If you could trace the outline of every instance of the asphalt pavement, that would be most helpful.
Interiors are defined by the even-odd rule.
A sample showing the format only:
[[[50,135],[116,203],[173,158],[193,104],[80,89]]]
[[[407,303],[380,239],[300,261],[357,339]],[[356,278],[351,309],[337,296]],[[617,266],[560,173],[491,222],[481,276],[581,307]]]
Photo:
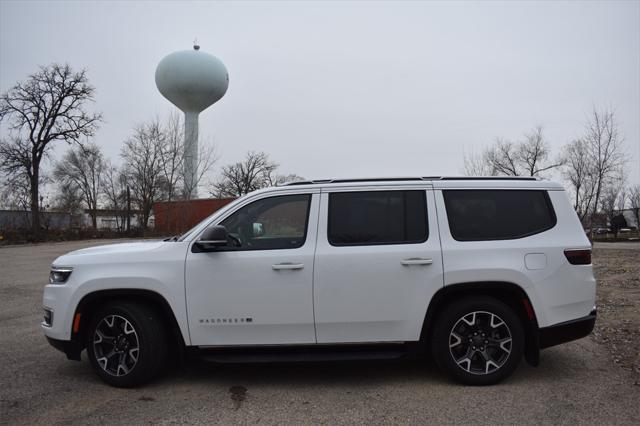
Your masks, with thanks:
[[[68,251],[106,242],[78,242],[0,247],[0,424],[86,424],[197,423],[220,424],[511,424],[640,424],[640,384],[612,363],[605,349],[589,338],[542,351],[540,367],[532,368],[523,362],[513,376],[501,384],[490,387],[466,387],[452,383],[432,365],[425,361],[394,361],[293,364],[223,365],[195,362],[139,389],[116,389],[103,384],[93,373],[87,360],[73,362],[47,344],[40,328],[42,288],[47,279],[49,265],[55,257]]]

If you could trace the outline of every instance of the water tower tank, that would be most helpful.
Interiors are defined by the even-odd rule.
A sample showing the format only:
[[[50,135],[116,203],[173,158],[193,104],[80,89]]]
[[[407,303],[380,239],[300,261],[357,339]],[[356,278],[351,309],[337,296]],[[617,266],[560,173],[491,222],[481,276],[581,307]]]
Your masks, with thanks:
[[[198,138],[198,119],[199,113],[223,97],[227,90],[229,81],[227,69],[221,61],[213,55],[200,51],[197,45],[191,50],[180,51],[169,54],[161,60],[156,69],[155,76],[156,85],[162,95],[185,113],[184,157],[185,193],[190,198],[197,198]]]

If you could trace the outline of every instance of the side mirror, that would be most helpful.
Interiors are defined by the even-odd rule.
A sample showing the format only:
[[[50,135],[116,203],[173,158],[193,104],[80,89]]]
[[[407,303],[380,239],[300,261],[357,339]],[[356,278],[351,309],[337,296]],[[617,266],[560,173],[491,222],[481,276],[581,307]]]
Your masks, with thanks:
[[[213,251],[217,248],[226,246],[228,243],[228,233],[225,227],[220,225],[214,225],[216,226],[211,226],[206,229],[196,243],[199,248],[204,251]]]
[[[253,223],[252,226],[253,236],[256,237],[260,237],[264,235],[265,234],[264,227],[262,223]]]

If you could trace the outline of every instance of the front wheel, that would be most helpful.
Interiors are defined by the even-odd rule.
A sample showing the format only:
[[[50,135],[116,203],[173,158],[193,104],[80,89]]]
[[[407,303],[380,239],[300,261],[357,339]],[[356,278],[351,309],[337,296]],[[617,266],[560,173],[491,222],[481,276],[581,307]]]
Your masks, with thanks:
[[[488,385],[497,383],[510,375],[517,367],[523,355],[524,345],[524,331],[520,320],[509,306],[492,297],[471,297],[451,304],[444,308],[437,319],[432,339],[432,351],[437,364],[451,376],[461,383],[472,385]]]
[[[87,335],[87,351],[89,359],[94,369],[100,378],[110,385],[118,387],[130,387],[142,384],[158,375],[165,363],[167,356],[166,336],[162,324],[162,320],[156,312],[145,305],[123,301],[110,303],[103,307],[93,316]]]

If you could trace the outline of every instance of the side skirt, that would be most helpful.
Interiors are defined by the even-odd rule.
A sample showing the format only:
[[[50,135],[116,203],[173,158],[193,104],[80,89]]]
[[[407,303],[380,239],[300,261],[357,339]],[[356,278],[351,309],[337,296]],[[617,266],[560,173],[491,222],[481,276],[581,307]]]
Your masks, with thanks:
[[[364,345],[360,344],[318,345],[292,345],[217,347],[190,347],[188,351],[191,356],[196,356],[210,362],[223,363],[263,363],[332,361],[390,359],[405,358],[411,357],[415,353],[411,349],[411,345],[403,343],[381,343]]]

